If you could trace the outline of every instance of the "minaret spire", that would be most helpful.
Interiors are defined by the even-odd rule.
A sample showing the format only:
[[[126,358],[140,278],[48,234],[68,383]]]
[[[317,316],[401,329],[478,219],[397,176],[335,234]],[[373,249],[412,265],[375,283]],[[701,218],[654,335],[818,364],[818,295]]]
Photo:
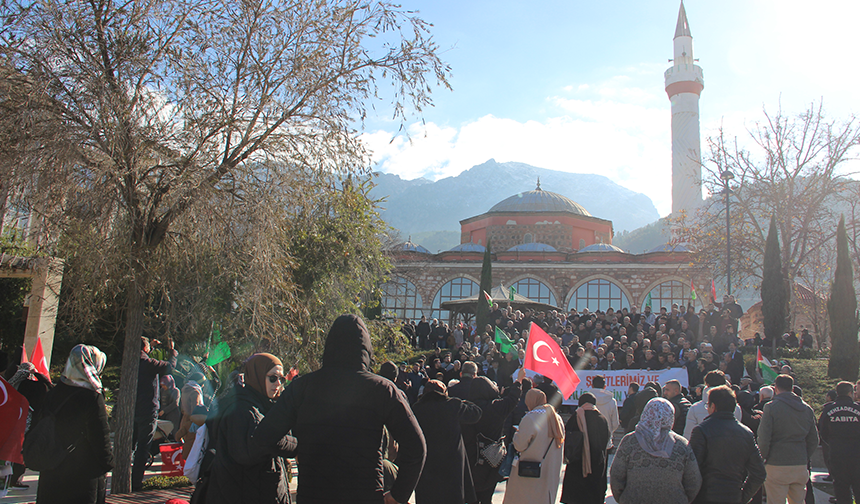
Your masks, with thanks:
[[[677,38],[683,36],[691,37],[691,35],[684,5],[682,0],[680,7],[674,38]]]
[[[665,89],[671,102],[672,124],[672,214],[682,211],[691,212],[702,203],[701,178],[701,158],[699,104],[699,98],[704,85],[702,68],[695,64],[693,53],[693,42],[683,1],[681,1],[673,43],[674,49],[673,66],[665,71]]]

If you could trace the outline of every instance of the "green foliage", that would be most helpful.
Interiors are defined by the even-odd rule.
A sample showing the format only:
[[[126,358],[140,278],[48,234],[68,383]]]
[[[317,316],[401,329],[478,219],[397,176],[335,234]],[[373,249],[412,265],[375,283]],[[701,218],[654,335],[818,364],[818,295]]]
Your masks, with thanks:
[[[407,338],[399,331],[399,325],[380,321],[365,321],[370,333],[374,352],[374,359],[373,368],[377,371],[381,364],[389,360],[399,365],[402,362],[407,362],[413,359],[417,353],[412,347]]]
[[[837,230],[837,258],[836,269],[827,306],[830,318],[831,329],[832,352],[830,358],[828,372],[829,377],[853,381],[857,380],[860,369],[860,349],[858,349],[858,328],[857,301],[853,281],[853,267],[848,248],[848,243],[844,219],[842,215]]]
[[[492,287],[492,274],[491,245],[490,240],[488,240],[483,259],[481,274],[481,278],[476,309],[476,322],[479,335],[483,332],[483,328],[490,322],[489,318],[491,307],[490,303],[485,297],[485,293],[491,293]]]
[[[820,415],[822,406],[826,403],[826,393],[834,388],[841,379],[828,377],[828,364],[826,360],[820,359],[813,359],[811,360],[795,360],[788,362],[796,376],[796,384],[803,389],[803,399],[814,409],[816,418]]]
[[[190,486],[191,484],[190,480],[184,476],[155,476],[145,480],[142,485],[142,490],[159,490],[184,487]]]
[[[23,306],[31,287],[31,280],[27,278],[0,278],[0,347],[5,348],[16,347],[22,345],[26,324]],[[34,255],[34,250],[29,247],[17,231],[13,229],[0,235],[0,253],[21,257],[30,257]]]
[[[771,218],[765,249],[761,290],[763,322],[765,335],[775,341],[784,334],[787,324],[788,300],[788,293],[781,263],[781,256],[776,219],[775,213]]]

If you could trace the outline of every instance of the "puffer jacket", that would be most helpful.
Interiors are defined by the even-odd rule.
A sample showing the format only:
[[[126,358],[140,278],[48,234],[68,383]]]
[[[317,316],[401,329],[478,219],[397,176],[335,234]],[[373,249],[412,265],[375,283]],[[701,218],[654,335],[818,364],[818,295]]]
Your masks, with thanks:
[[[715,412],[693,429],[690,445],[696,457],[703,479],[700,491],[694,503],[712,502],[749,502],[765,480],[766,472],[762,459],[751,430],[737,421],[732,412]]]
[[[415,488],[424,464],[426,453],[425,439],[406,397],[391,381],[370,372],[370,363],[373,352],[369,333],[363,321],[355,315],[343,315],[336,319],[326,339],[322,368],[293,380],[261,422],[253,436],[253,442],[262,447],[273,446],[289,431],[298,439],[297,459],[300,473],[296,499],[304,504],[346,502],[379,504],[383,499],[383,427],[387,427],[389,433],[399,444],[397,477],[390,491],[396,502],[406,502]]]

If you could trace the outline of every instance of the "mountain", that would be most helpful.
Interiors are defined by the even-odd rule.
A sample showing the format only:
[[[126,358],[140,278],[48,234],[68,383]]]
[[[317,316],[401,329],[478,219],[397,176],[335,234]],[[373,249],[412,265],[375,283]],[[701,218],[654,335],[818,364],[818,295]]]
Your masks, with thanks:
[[[459,243],[460,221],[486,212],[494,205],[502,200],[518,193],[534,190],[539,176],[542,189],[563,195],[582,205],[591,215],[612,221],[615,232],[634,230],[657,220],[660,216],[650,198],[620,186],[605,176],[589,174],[577,174],[545,169],[518,162],[499,163],[492,159],[457,175],[432,182],[425,179],[405,180],[396,175],[377,173],[374,181],[378,185],[370,192],[374,198],[384,198],[381,215],[390,225],[399,230],[403,239],[413,235],[413,242],[422,244],[415,238],[420,234],[427,237],[434,236],[433,247],[427,247],[433,252],[449,249]]]

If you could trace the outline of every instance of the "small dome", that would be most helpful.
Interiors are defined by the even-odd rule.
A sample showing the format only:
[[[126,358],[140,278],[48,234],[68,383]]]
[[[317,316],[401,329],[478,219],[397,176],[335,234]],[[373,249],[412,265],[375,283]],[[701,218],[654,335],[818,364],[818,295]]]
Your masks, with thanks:
[[[536,242],[532,243],[521,244],[508,249],[508,252],[557,252],[557,249],[547,244],[539,243]]]
[[[592,216],[584,207],[564,196],[553,192],[541,190],[539,180],[536,190],[520,193],[512,196],[498,203],[491,208],[488,213],[544,212],[563,212],[586,216]]]
[[[692,252],[689,247],[685,244],[675,244],[667,243],[651,249],[648,253],[659,252]]]
[[[432,254],[429,250],[422,246],[412,242],[410,237],[407,241],[396,245],[392,247],[392,250],[399,251],[410,252],[414,252],[426,254]]]
[[[579,253],[592,252],[625,252],[620,248],[611,244],[601,243],[596,243],[583,248],[578,251]]]
[[[458,245],[449,250],[451,252],[477,252],[484,253],[486,249],[484,246],[477,244],[469,242]]]

